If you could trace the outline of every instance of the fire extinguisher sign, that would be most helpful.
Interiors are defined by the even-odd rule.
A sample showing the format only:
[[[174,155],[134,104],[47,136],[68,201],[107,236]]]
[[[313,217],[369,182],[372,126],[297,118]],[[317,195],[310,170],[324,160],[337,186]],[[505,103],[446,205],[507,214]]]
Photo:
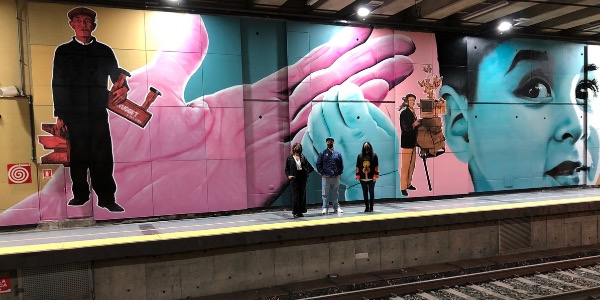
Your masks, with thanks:
[[[10,293],[11,291],[10,278],[0,278],[0,294],[6,293]]]
[[[23,184],[32,182],[31,169],[31,165],[28,163],[24,163],[20,164],[7,164],[8,180],[8,184]]]

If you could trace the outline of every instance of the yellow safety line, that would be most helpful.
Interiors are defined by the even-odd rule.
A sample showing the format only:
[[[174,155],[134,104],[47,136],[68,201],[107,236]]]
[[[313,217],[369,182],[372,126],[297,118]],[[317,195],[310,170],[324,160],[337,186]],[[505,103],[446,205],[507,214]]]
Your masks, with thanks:
[[[271,224],[263,224],[221,228],[157,234],[151,235],[133,236],[76,241],[43,243],[34,245],[1,247],[0,252],[0,256],[5,255],[32,253],[50,251],[96,247],[101,246],[130,244],[134,243],[158,241],[231,234],[273,230],[280,229],[302,228],[304,227],[337,224],[344,224],[371,221],[376,221],[405,218],[421,217],[452,214],[459,214],[486,211],[494,211],[508,209],[515,209],[542,206],[548,206],[566,204],[591,202],[600,201],[600,196],[595,196],[591,197],[552,200],[483,206],[434,210],[414,212],[406,212],[356,216],[341,218],[334,218],[310,220],[301,222],[293,221]]]

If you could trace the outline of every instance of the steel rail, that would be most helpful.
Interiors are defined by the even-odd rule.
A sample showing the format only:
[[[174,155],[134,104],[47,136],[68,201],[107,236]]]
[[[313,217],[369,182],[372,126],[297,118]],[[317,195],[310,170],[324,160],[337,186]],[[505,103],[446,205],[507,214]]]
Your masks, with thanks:
[[[571,291],[556,294],[530,298],[527,300],[582,300],[597,299],[590,297],[600,296],[600,287],[592,287],[594,288],[589,288]]]
[[[306,298],[312,300],[349,299],[359,299],[380,298],[415,293],[419,291],[427,291],[439,289],[450,286],[456,286],[480,283],[509,278],[516,276],[522,276],[554,271],[558,269],[567,269],[592,265],[600,262],[600,255],[594,256],[529,265],[475,273],[429,280],[358,290],[318,296]],[[574,298],[555,298],[558,299],[576,299]],[[554,298],[539,298],[542,299],[556,299]]]

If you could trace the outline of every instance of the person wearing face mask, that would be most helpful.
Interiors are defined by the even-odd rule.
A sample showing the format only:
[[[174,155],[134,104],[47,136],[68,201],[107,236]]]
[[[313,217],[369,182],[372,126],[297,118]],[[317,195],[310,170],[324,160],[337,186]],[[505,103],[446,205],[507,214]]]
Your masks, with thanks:
[[[374,204],[374,190],[375,184],[379,176],[379,171],[378,158],[369,142],[364,142],[361,153],[357,156],[356,169],[356,178],[360,183],[362,188],[365,206],[365,212],[372,212]]]
[[[322,175],[322,199],[323,203],[322,210],[322,214],[327,214],[329,209],[329,201],[331,196],[333,204],[334,213],[343,213],[338,201],[339,195],[339,188],[340,176],[343,172],[343,161],[341,153],[334,150],[334,139],[331,137],[326,138],[327,149],[320,153],[317,159],[317,171]]]
[[[291,154],[287,158],[285,169],[285,174],[290,182],[291,188],[293,207],[293,218],[304,217],[303,213],[307,212],[306,205],[306,188],[308,176],[314,169],[302,153],[302,147],[300,143],[294,143]]]
[[[401,192],[403,196],[408,196],[407,190],[417,190],[412,184],[412,176],[414,172],[416,157],[417,128],[420,124],[420,122],[417,118],[414,110],[414,106],[416,101],[416,96],[413,94],[407,94],[403,99],[403,103],[399,109],[401,111],[400,116],[401,138]]]

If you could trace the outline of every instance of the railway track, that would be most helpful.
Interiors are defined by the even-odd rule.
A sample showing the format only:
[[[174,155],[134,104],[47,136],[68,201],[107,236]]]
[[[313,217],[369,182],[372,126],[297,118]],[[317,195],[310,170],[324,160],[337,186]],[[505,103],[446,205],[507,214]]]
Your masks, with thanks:
[[[345,299],[438,300],[460,300],[533,299],[537,300],[546,299],[562,299],[566,300],[587,299],[600,299],[600,256],[586,257],[503,269],[402,284],[385,286],[306,298],[314,300]]]

